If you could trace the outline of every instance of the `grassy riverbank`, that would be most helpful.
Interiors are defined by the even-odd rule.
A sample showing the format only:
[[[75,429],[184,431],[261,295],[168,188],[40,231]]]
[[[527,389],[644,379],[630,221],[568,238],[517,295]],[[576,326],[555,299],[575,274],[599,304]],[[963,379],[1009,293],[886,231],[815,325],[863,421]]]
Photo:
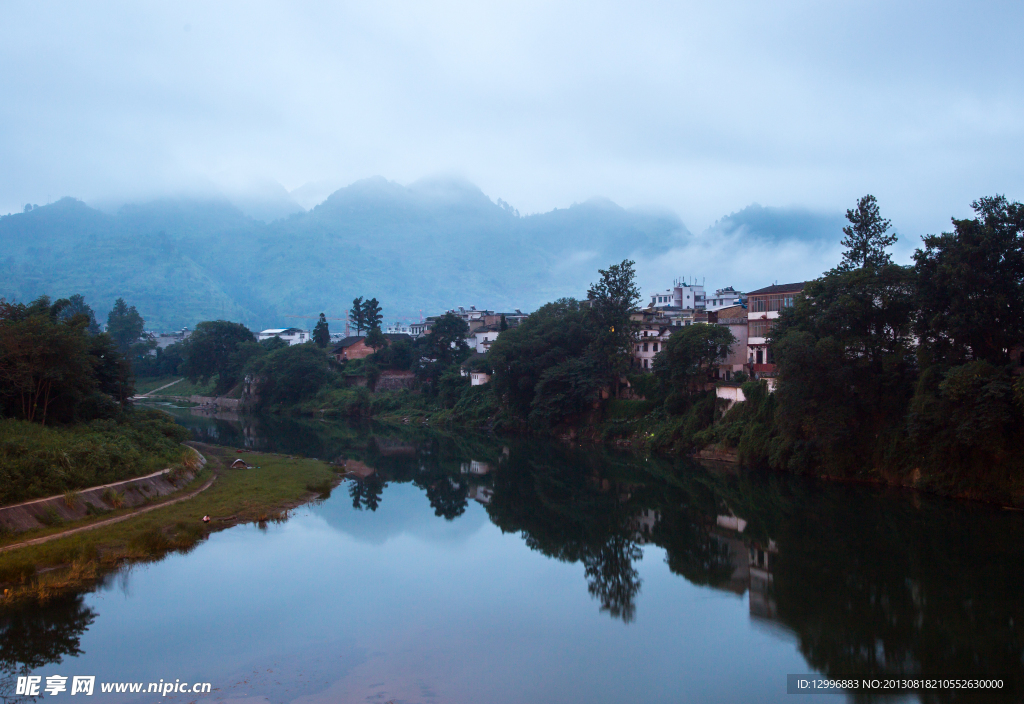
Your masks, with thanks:
[[[320,461],[275,455],[251,453],[239,454],[228,448],[196,445],[208,461],[207,467],[191,484],[196,488],[212,474],[217,476],[210,488],[191,499],[142,514],[122,522],[37,545],[28,546],[0,554],[0,580],[10,600],[33,599],[44,601],[66,592],[82,589],[125,562],[142,562],[156,560],[173,551],[188,551],[212,532],[240,523],[284,520],[288,510],[330,490],[337,481],[338,473],[330,466]],[[228,465],[239,456],[255,468],[243,470],[228,469]],[[25,539],[19,536],[0,542],[0,547]],[[213,519],[208,525],[201,521],[206,514]]]
[[[0,506],[150,474],[179,462],[183,451],[180,444],[189,434],[165,414],[147,408],[124,412],[118,419],[100,419],[78,425],[45,427],[37,423],[11,419],[0,420]]]

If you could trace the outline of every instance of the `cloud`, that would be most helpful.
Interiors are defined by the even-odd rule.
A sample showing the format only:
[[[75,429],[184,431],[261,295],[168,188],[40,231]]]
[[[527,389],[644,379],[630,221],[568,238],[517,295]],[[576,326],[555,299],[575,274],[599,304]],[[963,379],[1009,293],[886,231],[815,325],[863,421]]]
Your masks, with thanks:
[[[999,192],[1024,198],[1024,179],[1017,157],[1024,145],[1024,53],[1018,51],[1024,8],[1019,2],[933,3],[925,13],[916,2],[649,2],[382,2],[366,4],[245,2],[152,4],[8,3],[0,30],[0,135],[0,213],[67,195],[127,200],[257,180],[279,182],[288,190],[323,181],[341,185],[379,173],[405,184],[437,172],[456,172],[528,214],[603,195],[626,207],[657,204],[677,212],[696,232],[752,201],[839,212],[865,193],[874,193],[901,226],[916,234],[939,231],[977,196]]]

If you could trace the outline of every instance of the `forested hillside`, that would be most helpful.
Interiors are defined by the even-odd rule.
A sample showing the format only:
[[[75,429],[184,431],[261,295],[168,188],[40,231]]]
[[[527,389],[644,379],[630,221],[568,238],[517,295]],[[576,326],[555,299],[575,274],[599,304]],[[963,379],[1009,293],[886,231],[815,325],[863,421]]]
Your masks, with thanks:
[[[579,295],[588,284],[596,262],[664,253],[684,242],[689,233],[676,215],[626,210],[606,200],[594,200],[542,214],[522,216],[504,202],[494,203],[475,186],[457,181],[422,181],[407,187],[375,177],[345,187],[311,210],[269,223],[252,219],[226,201],[166,200],[125,206],[110,215],[71,198],[0,219],[0,296],[25,302],[45,293],[59,298],[81,292],[96,310],[105,310],[120,296],[138,308],[149,329],[170,329],[214,319],[238,320],[252,327],[303,323],[287,315],[312,315],[321,311],[340,317],[355,296],[370,293],[382,301],[389,318],[437,311],[459,305],[528,309],[564,295]]]

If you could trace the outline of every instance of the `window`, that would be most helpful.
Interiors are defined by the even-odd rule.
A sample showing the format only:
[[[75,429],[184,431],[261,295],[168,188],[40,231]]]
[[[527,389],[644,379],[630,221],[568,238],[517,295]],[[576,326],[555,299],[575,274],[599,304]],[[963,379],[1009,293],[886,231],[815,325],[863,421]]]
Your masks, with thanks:
[[[648,361],[646,358],[643,360],[643,364],[644,368],[648,368]]]
[[[751,337],[767,337],[774,326],[775,322],[774,320],[755,320],[748,323],[748,335]]]
[[[644,342],[642,348],[643,346],[643,352],[647,352],[648,350],[648,343]]]
[[[653,343],[653,352],[658,352],[658,343]]]
[[[756,350],[756,364],[762,364],[763,362],[763,353],[761,349]]]

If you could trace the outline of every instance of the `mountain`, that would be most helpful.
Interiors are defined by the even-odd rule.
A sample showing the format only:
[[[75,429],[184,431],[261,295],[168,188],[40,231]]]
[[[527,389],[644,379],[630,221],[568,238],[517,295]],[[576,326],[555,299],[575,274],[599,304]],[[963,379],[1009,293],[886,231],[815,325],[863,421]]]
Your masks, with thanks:
[[[255,328],[305,324],[295,316],[343,316],[356,296],[378,297],[388,320],[437,312],[457,305],[528,310],[560,296],[582,296],[600,268],[629,257],[657,257],[686,242],[690,234],[677,216],[669,213],[624,209],[605,199],[595,199],[551,212],[522,217],[506,204],[493,202],[473,184],[453,179],[427,179],[405,186],[378,177],[352,183],[306,212],[276,192],[267,209],[251,203],[245,212],[229,200],[166,199],[127,205],[108,215],[72,198],[0,218],[0,296],[24,302],[45,293],[56,298],[82,292],[102,320],[117,296],[138,307],[150,329],[167,330],[218,317],[238,321]],[[288,214],[268,222],[251,216],[268,214]]]

